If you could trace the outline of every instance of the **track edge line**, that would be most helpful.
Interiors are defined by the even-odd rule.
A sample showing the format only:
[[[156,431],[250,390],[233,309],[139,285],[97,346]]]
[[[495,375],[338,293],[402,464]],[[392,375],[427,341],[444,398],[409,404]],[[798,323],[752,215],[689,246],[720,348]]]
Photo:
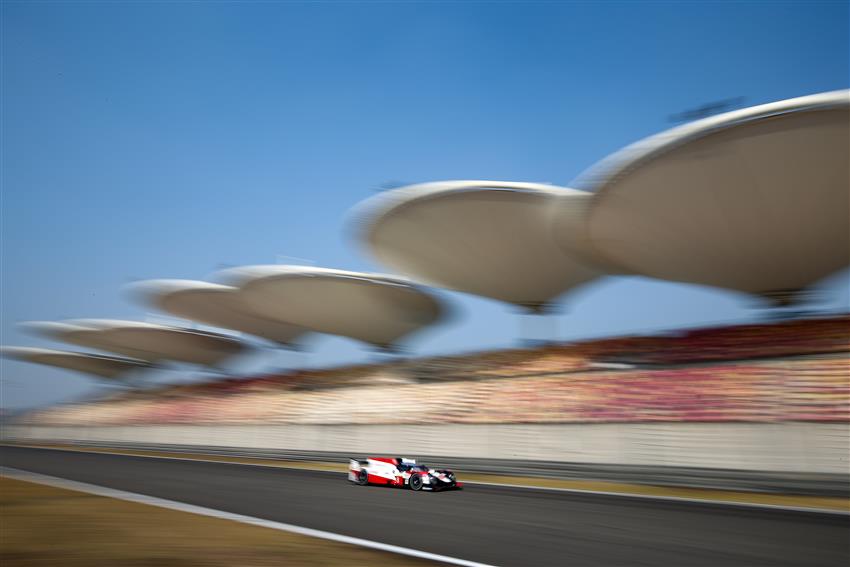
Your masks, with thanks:
[[[553,487],[480,481],[464,481],[464,485],[475,485],[543,491],[551,491],[589,495],[593,495],[684,503],[772,510],[844,516],[850,516],[850,510],[838,510],[827,508],[805,507],[757,503],[728,500],[715,500],[704,498],[694,498],[621,492],[592,490],[586,489]],[[292,467],[261,463],[252,463],[174,456],[133,454],[117,451],[89,451],[78,448],[57,448],[22,445],[23,448],[135,457],[166,460],[189,461],[256,467],[277,468],[339,474],[347,474],[344,472],[306,467]]]
[[[162,498],[62,478],[0,465],[0,475],[19,480],[121,500],[205,516],[228,520],[259,527],[263,527],[356,546],[464,567],[496,567],[496,566],[379,542],[256,517],[233,513]]]

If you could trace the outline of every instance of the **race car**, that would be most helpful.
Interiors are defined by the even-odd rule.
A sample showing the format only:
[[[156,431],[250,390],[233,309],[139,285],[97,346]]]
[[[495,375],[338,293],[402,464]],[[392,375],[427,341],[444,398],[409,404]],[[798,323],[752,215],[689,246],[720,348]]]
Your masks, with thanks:
[[[348,480],[362,486],[370,484],[387,485],[399,487],[407,487],[415,491],[426,490],[461,489],[463,484],[457,481],[453,472],[445,469],[435,470],[423,465],[416,463],[415,459],[380,457],[369,457],[364,461],[351,459],[349,465]]]

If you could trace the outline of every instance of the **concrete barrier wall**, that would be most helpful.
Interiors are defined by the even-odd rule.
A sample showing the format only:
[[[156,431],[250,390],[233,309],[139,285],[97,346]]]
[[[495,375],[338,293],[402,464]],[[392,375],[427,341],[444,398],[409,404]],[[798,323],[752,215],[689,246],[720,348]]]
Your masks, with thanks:
[[[847,474],[850,442],[850,423],[683,423],[521,424],[367,425],[159,425],[87,427],[79,426],[6,426],[3,432],[3,439],[21,441],[27,440],[242,447],[248,449],[345,452],[354,455],[381,454],[439,455],[454,457],[525,460],[601,464],[692,467],[761,471]]]

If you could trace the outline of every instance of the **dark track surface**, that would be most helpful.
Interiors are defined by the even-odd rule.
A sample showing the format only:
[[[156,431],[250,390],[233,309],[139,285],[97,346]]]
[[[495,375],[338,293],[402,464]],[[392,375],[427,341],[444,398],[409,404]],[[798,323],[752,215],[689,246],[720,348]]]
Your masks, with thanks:
[[[346,482],[342,474],[325,472],[0,446],[0,465],[64,478],[431,552],[469,560],[505,566],[625,566],[629,565],[722,566],[846,565],[850,560],[850,519],[843,517],[770,510],[729,508],[713,505],[670,503],[648,500],[473,485],[457,492],[425,493],[382,487],[360,487]]]

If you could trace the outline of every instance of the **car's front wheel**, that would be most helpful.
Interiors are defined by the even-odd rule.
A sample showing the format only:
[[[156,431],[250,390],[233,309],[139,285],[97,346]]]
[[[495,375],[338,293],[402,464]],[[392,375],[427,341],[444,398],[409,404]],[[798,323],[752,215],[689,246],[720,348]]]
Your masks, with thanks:
[[[416,475],[411,476],[408,483],[410,488],[415,491],[421,490],[424,484],[424,482],[421,475],[414,474]]]
[[[368,484],[368,475],[367,471],[363,470],[361,470],[358,476],[356,481],[358,485],[364,486]]]

